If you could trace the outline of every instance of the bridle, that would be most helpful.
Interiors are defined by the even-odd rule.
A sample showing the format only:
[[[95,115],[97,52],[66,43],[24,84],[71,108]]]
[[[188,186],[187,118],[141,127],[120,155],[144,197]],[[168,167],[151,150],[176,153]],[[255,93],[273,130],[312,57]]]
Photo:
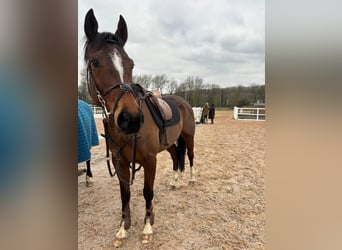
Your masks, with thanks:
[[[91,89],[95,92],[103,110],[103,122],[105,134],[101,136],[105,137],[106,145],[106,158],[108,170],[111,177],[115,176],[117,174],[120,182],[128,183],[128,181],[120,178],[119,174],[120,162],[121,150],[132,140],[133,145],[132,156],[130,168],[132,168],[132,176],[130,184],[132,185],[135,176],[135,172],[139,171],[142,166],[140,165],[137,169],[135,168],[136,152],[137,139],[141,138],[137,134],[133,134],[130,138],[129,136],[122,145],[118,145],[111,137],[109,131],[109,116],[114,114],[117,108],[118,104],[122,97],[126,94],[131,94],[134,96],[134,100],[139,100],[137,104],[141,110],[142,104],[146,96],[141,90],[139,91],[135,90],[138,88],[133,88],[134,85],[127,83],[116,83],[102,91],[99,90],[96,83],[91,71],[91,65],[92,64],[88,63],[87,68],[87,81],[88,89]],[[108,112],[106,105],[106,96],[112,91],[118,88],[121,90],[115,101],[115,103],[112,112]],[[116,150],[115,165],[114,163],[115,171],[113,175],[110,165],[109,150],[108,144],[110,140],[115,146]],[[114,40],[105,40],[110,43],[114,43]],[[142,120],[141,123],[142,126]]]
[[[135,98],[133,99],[140,98],[139,94],[135,91],[130,83],[116,83],[102,91],[99,90],[95,81],[95,80],[92,75],[90,62],[87,67],[87,80],[88,90],[92,89],[96,94],[101,106],[104,110],[104,114],[107,119],[110,114],[114,114],[116,110],[117,106],[123,95],[127,93],[131,93]],[[112,112],[108,112],[108,111],[105,104],[105,97],[112,91],[118,88],[122,89],[121,90],[117,98],[116,99]],[[140,103],[138,103],[138,104],[140,108]]]
[[[87,80],[88,90],[92,89],[96,94],[99,101],[101,105],[104,110],[104,114],[107,119],[110,113],[114,114],[115,111],[120,100],[125,93],[130,93],[134,95],[132,96],[139,97],[138,93],[132,88],[132,84],[128,83],[115,83],[111,86],[103,90],[102,92],[99,90],[94,78],[92,75],[91,66],[91,61],[89,61],[87,67]],[[120,88],[121,90],[120,94],[116,100],[113,110],[111,113],[108,112],[105,105],[105,97],[113,90],[117,88]],[[123,47],[123,43],[121,39],[117,36],[114,34],[108,33],[104,39],[104,42],[111,44],[115,44],[121,47]],[[139,106],[140,108],[140,104],[139,102]]]

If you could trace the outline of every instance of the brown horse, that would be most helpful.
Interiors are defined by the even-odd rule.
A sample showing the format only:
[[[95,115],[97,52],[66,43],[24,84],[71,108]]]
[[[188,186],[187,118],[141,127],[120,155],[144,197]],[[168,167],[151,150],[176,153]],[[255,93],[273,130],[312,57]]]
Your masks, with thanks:
[[[179,121],[175,124],[164,128],[164,134],[161,133],[147,104],[149,93],[137,84],[132,84],[132,74],[134,62],[123,49],[128,37],[126,22],[121,15],[115,33],[104,32],[98,33],[98,23],[91,8],[85,16],[85,32],[86,36],[85,53],[85,60],[88,66],[88,86],[90,94],[95,104],[102,106],[108,121],[109,146],[112,153],[112,160],[119,179],[122,204],[122,217],[114,245],[119,247],[122,243],[122,239],[127,237],[127,231],[131,226],[130,208],[129,204],[130,198],[130,166],[132,170],[132,181],[134,177],[134,163],[139,163],[144,169],[144,184],[143,193],[146,203],[145,226],[143,232],[143,243],[147,243],[152,239],[154,218],[153,207],[152,203],[154,182],[156,171],[156,154],[167,149],[172,157],[174,174],[173,186],[177,180],[177,170],[183,171],[186,151],[190,162],[190,180],[193,184],[195,180],[193,163],[194,153],[194,138],[195,128],[194,115],[191,107],[185,100],[178,96],[168,95],[164,97],[168,102],[173,103],[178,111]],[[162,144],[160,136],[164,135],[166,139]]]

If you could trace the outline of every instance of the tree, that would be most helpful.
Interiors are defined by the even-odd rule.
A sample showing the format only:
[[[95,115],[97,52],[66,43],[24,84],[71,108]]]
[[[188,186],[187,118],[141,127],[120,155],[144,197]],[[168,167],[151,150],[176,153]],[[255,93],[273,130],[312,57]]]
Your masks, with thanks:
[[[216,107],[217,106],[221,106],[221,92],[220,85],[215,84],[211,84],[210,87],[209,94],[209,98],[208,98],[210,103],[214,103]]]
[[[152,78],[152,85],[154,89],[159,89],[162,94],[162,92],[164,87],[168,81],[167,77],[165,77],[167,76],[163,74],[161,75],[157,75]]]
[[[140,84],[143,88],[148,89],[152,86],[152,76],[150,75],[144,74],[146,75],[143,75],[133,76],[133,82],[136,83]]]
[[[174,80],[169,81],[169,82],[166,88],[166,91],[168,94],[172,94],[176,93],[178,85],[176,80],[172,79]]]
[[[177,87],[175,94],[180,96],[186,100],[187,100],[187,90],[186,85],[183,81],[183,83],[180,83]]]
[[[83,100],[88,103],[92,103],[92,98],[91,98],[88,90],[87,81],[87,73],[85,67],[80,73],[80,85],[78,85],[78,98],[82,100]]]
[[[265,85],[252,84],[249,86],[243,86],[241,85],[232,87],[222,88],[217,84],[204,83],[202,78],[198,76],[187,76],[184,81],[179,83],[174,79],[170,80],[165,74],[155,76],[146,74],[142,75],[133,75],[133,83],[138,83],[147,90],[158,89],[168,94],[174,94],[182,97],[193,106],[203,106],[205,102],[213,103],[218,107],[250,106],[257,102],[261,102],[265,103]],[[89,94],[86,79],[86,71],[85,69],[81,71],[80,80],[80,84],[78,87],[78,92],[79,98],[87,102],[92,103],[92,100]]]
[[[196,106],[202,106],[206,101],[202,96],[203,83],[203,79],[197,76],[196,76],[194,80],[194,86],[193,93],[194,91],[193,100],[193,105]]]

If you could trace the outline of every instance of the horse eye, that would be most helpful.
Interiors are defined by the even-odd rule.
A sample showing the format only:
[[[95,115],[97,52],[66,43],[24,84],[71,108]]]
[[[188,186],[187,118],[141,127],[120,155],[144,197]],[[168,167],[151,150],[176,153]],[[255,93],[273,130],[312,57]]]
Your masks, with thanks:
[[[94,59],[90,61],[90,64],[94,67],[98,67],[99,65],[99,64],[98,60]]]

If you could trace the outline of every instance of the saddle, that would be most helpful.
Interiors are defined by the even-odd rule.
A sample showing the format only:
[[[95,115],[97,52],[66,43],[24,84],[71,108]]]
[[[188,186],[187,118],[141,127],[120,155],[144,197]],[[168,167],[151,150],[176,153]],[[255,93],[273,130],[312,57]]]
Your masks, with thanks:
[[[179,123],[180,119],[180,115],[178,107],[170,100],[166,97],[160,94],[159,90],[145,92],[146,98],[144,99],[147,106],[155,122],[159,129],[159,142],[165,146],[169,145],[166,132],[166,128],[173,125]],[[134,89],[140,89],[139,92],[144,93],[143,88],[138,84],[134,84]]]
[[[145,100],[155,122],[159,129],[159,142],[165,146],[169,145],[166,130],[167,127],[177,124],[180,120],[180,114],[177,106],[171,101],[165,97],[161,96],[160,91],[151,92]]]
[[[155,106],[156,106],[162,117],[164,121],[167,121],[171,119],[172,117],[172,112],[171,108],[168,103],[164,100],[163,100],[159,90],[151,90],[152,94],[150,97],[150,99]]]

